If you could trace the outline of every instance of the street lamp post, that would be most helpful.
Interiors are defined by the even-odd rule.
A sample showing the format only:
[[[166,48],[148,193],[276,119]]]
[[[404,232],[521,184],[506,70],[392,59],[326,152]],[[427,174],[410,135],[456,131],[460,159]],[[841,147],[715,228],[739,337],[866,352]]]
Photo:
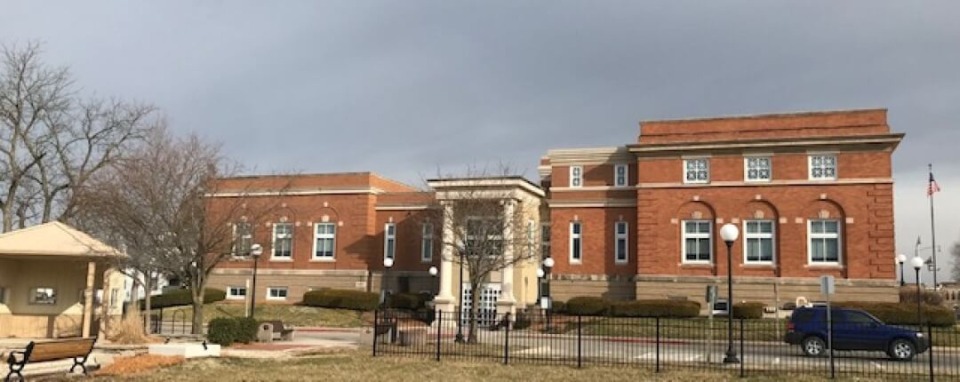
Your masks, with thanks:
[[[727,249],[728,281],[728,294],[727,309],[728,331],[728,347],[723,363],[727,364],[740,363],[733,343],[733,286],[732,247],[739,235],[739,230],[737,225],[728,223],[721,228],[720,233],[721,239],[725,242]]]
[[[465,250],[464,246],[459,248],[460,266],[459,292],[458,303],[457,332],[455,338],[455,343],[465,343],[462,329],[463,323],[463,301],[464,295],[463,291],[464,271],[464,254]]]
[[[924,266],[924,261],[921,257],[917,256],[911,260],[911,264],[915,270],[916,283],[917,293],[917,306],[918,328],[922,333],[922,315],[921,304],[923,296],[922,296],[920,276],[920,269]]]
[[[901,287],[905,286],[904,275],[904,262],[905,264],[907,258],[905,254],[898,254],[896,258],[900,268],[900,285]]]
[[[252,244],[250,248],[250,253],[249,253],[253,260],[253,273],[252,280],[251,301],[250,318],[254,318],[255,314],[256,294],[257,286],[257,282],[258,260],[261,255],[263,251],[262,246],[258,244]]]
[[[538,277],[542,278],[544,283],[543,286],[543,291],[541,298],[546,300],[545,312],[546,322],[545,330],[549,332],[551,329],[551,320],[552,300],[550,290],[550,272],[555,263],[551,257],[547,257],[542,262],[542,268],[538,269],[537,272]]]
[[[381,282],[382,286],[382,290],[381,309],[387,309],[388,307],[389,292],[386,285],[387,283],[389,271],[394,264],[394,259],[388,257],[383,260],[384,269],[384,273],[383,278]]]

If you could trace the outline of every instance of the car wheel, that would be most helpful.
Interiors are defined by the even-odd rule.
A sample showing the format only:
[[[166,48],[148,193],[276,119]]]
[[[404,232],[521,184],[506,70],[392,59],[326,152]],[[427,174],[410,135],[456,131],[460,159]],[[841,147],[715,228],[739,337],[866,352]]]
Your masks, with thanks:
[[[904,339],[896,339],[889,344],[888,355],[892,358],[897,360],[906,361],[911,360],[916,354],[916,348],[912,341]]]
[[[826,344],[822,338],[815,336],[810,336],[805,338],[804,338],[801,344],[802,349],[805,355],[815,357],[821,356],[826,353],[827,348]]]

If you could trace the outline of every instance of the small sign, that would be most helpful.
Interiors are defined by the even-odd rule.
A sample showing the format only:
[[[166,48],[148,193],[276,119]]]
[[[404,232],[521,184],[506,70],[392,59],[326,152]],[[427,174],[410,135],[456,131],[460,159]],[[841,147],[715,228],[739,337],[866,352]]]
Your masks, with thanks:
[[[820,277],[820,286],[821,294],[826,295],[831,295],[835,293],[835,287],[834,276],[830,275],[824,275]]]
[[[551,308],[551,301],[550,297],[544,296],[540,298],[540,308],[545,310]]]
[[[718,289],[719,288],[715,285],[707,285],[706,287],[705,300],[709,303],[715,302],[717,297]]]

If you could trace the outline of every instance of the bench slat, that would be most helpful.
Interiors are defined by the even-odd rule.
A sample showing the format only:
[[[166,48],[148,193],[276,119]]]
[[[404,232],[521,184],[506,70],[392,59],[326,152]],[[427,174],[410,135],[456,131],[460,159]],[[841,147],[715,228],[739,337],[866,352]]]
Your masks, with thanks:
[[[91,351],[96,339],[91,338],[87,339],[68,340],[49,342],[39,342],[35,343],[29,359],[30,362],[39,362],[57,360],[76,357],[82,357],[88,355]]]

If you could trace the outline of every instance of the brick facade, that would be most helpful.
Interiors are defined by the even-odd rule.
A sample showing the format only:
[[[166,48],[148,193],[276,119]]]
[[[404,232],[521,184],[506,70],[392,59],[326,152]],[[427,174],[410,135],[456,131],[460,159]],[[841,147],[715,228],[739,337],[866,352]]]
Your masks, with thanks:
[[[578,295],[595,295],[615,299],[626,299],[680,296],[702,301],[703,285],[725,283],[727,250],[718,233],[723,224],[734,223],[742,232],[731,248],[735,282],[744,286],[741,298],[776,303],[816,293],[816,277],[834,274],[843,299],[895,300],[892,154],[904,134],[891,133],[884,110],[844,111],[641,122],[638,141],[618,147],[550,150],[539,162],[540,184],[546,194],[542,217],[550,232],[548,253],[554,259],[551,292],[558,301]],[[290,288],[288,302],[297,302],[307,289],[321,287],[352,288],[377,291],[383,283],[399,291],[437,291],[439,282],[427,274],[428,267],[441,265],[441,224],[430,210],[436,196],[369,173],[273,176],[222,179],[223,188],[275,192],[284,189],[283,195],[267,193],[256,197],[283,205],[255,223],[254,242],[265,243],[257,299],[265,299],[267,287],[284,282]],[[247,281],[252,264],[250,259],[226,261],[217,268],[210,286],[225,287]],[[331,260],[314,259],[314,226],[320,221],[337,225],[335,257]],[[294,224],[292,260],[272,259],[272,224],[287,222]],[[389,223],[396,229],[396,264],[383,280],[385,229]],[[770,179],[748,179],[750,158],[763,158]],[[686,180],[686,162],[706,164],[706,177],[697,183]],[[422,241],[425,224],[432,229],[434,247],[429,260],[423,260]],[[571,261],[571,225],[579,223],[580,261]],[[695,227],[710,230],[694,241],[683,233],[687,221],[709,223]],[[746,237],[747,222],[769,226],[770,233]],[[616,240],[626,240],[626,260],[617,260]],[[812,166],[816,163],[830,177],[814,178]],[[625,184],[616,184],[620,168],[625,169]],[[628,228],[626,236],[615,233],[618,223]],[[685,245],[699,250],[686,254]],[[839,253],[833,262],[833,242]],[[754,249],[744,250],[749,239]]]

